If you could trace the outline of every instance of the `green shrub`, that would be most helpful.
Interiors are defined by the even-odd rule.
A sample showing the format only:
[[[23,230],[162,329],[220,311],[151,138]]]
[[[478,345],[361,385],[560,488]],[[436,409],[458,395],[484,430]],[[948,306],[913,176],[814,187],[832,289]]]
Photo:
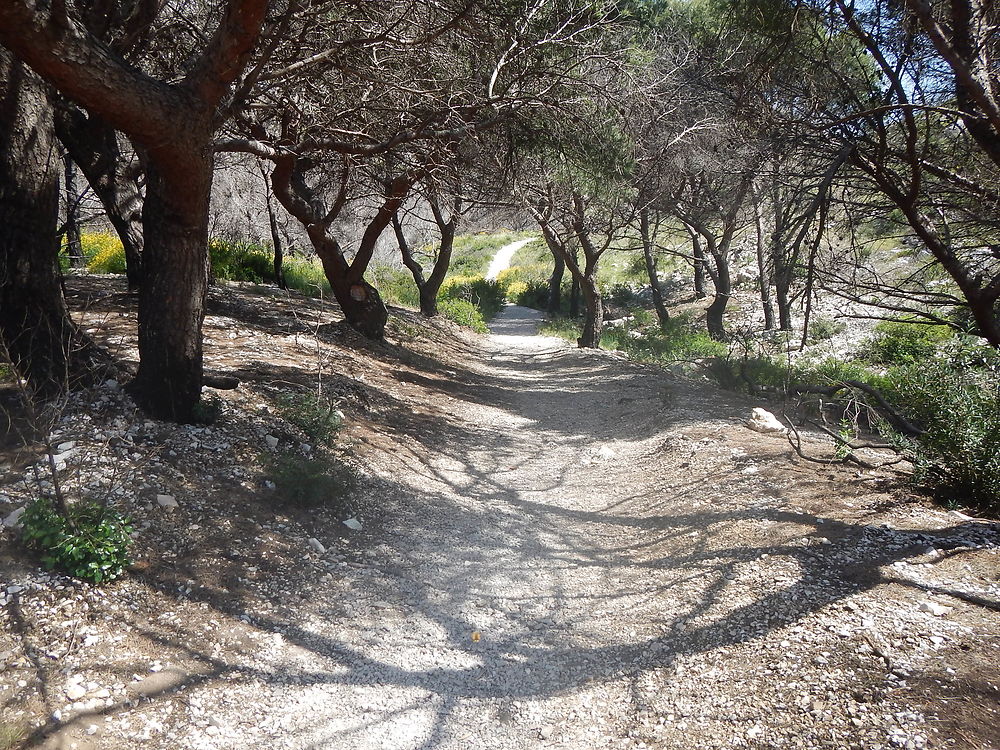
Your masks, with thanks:
[[[479,309],[470,302],[464,299],[446,299],[438,301],[438,312],[460,325],[470,328],[478,333],[485,334],[490,331]]]
[[[373,285],[377,288],[384,302],[415,308],[419,308],[419,291],[411,273],[407,270],[403,269],[384,267],[377,267],[372,270],[371,276]]]
[[[519,305],[540,310],[547,310],[550,292],[548,281],[536,281],[523,282],[525,285],[523,291],[519,291],[516,297],[512,301]],[[568,288],[563,295],[563,298],[568,297]]]
[[[111,580],[119,576],[129,563],[129,551],[133,529],[131,520],[112,509],[94,502],[80,502],[70,506],[68,519],[57,512],[49,500],[40,498],[28,505],[21,519],[22,538],[28,548],[40,554],[43,565],[49,569],[57,569],[72,576],[95,583]]]
[[[483,320],[488,320],[495,316],[503,306],[505,302],[505,296],[504,291],[500,284],[495,281],[489,281],[481,276],[456,276],[445,280],[440,289],[438,297],[439,301],[456,300],[464,300],[474,305],[479,311]]]
[[[276,497],[290,505],[306,508],[342,506],[355,492],[357,483],[356,475],[347,465],[337,460],[324,457],[309,458],[292,453],[280,453],[268,457],[266,471],[275,485]]]
[[[329,445],[335,441],[336,434],[343,425],[342,415],[335,403],[326,396],[308,392],[306,393],[281,393],[274,399],[280,415],[285,419],[300,428],[304,433],[317,442]]]
[[[300,258],[296,257],[287,259],[283,265],[283,271],[287,287],[313,297],[328,297],[332,294],[332,290],[321,263],[317,258]]]
[[[809,337],[810,343],[814,343],[830,339],[841,333],[845,330],[845,324],[832,318],[821,317],[817,317],[810,322],[809,329]]]
[[[903,365],[918,362],[934,356],[940,346],[951,338],[954,332],[949,327],[941,325],[930,325],[912,322],[882,321],[875,328],[873,335],[861,348],[859,356],[871,362],[884,365]]]
[[[257,283],[274,283],[276,279],[273,266],[273,255],[270,249],[254,243],[242,241],[230,241],[218,238],[211,238],[208,243],[209,255],[213,277],[218,280],[242,281]]]
[[[123,246],[120,240],[116,235],[105,232],[97,233],[82,233],[81,238],[81,246],[88,270],[93,273],[125,274],[126,270],[126,260]]]
[[[892,402],[912,422],[924,429],[925,433],[908,441],[915,457],[916,479],[943,501],[975,506],[992,513],[1000,513],[1000,373],[996,370],[956,367],[954,362],[937,358],[894,371]]]

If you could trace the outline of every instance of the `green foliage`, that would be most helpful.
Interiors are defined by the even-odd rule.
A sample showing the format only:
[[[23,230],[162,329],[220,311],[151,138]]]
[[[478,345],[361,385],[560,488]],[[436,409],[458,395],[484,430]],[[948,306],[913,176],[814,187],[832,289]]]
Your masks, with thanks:
[[[243,281],[257,283],[276,283],[273,265],[273,254],[269,249],[257,244],[246,241],[230,241],[214,237],[208,242],[209,255],[214,278],[218,280]]]
[[[351,468],[342,462],[328,457],[304,457],[294,453],[284,452],[268,457],[266,471],[275,485],[276,496],[285,503],[301,508],[330,507],[343,506],[357,488],[357,477]]]
[[[694,327],[689,318],[677,316],[663,329],[649,326],[637,320],[607,327],[601,336],[601,347],[627,352],[633,359],[664,363],[687,362],[714,357],[725,357],[727,350],[725,345],[712,339],[704,332]],[[541,333],[567,339],[575,343],[583,330],[579,321],[563,317],[557,317],[541,325]]]
[[[313,440],[331,446],[335,441],[337,433],[343,425],[342,415],[333,401],[324,395],[311,392],[302,393],[290,392],[282,392],[274,399],[280,415],[289,422],[297,426]]]
[[[11,750],[19,745],[27,736],[27,728],[22,724],[16,724],[5,721],[0,721],[0,750]]]
[[[295,257],[286,259],[283,264],[283,271],[287,287],[312,297],[327,297],[332,294],[332,290],[321,263],[317,258],[303,258]]]
[[[477,307],[483,320],[488,320],[495,316],[503,306],[505,302],[505,295],[503,287],[496,281],[488,281],[481,276],[456,276],[445,280],[439,291],[438,297],[439,301],[460,300],[466,301]]]
[[[467,300],[463,299],[446,299],[438,301],[438,312],[460,325],[470,328],[478,333],[485,334],[489,332],[486,322],[479,308]]]
[[[223,406],[222,399],[218,396],[213,394],[202,397],[192,410],[192,415],[196,424],[209,425],[214,424],[221,415]]]
[[[81,237],[81,246],[88,270],[93,273],[112,274],[124,274],[126,270],[126,260],[123,246],[120,240],[116,235],[105,232],[83,233]]]
[[[57,569],[72,576],[95,583],[112,580],[120,575],[129,563],[129,551],[133,529],[131,520],[112,509],[94,502],[80,502],[70,506],[68,519],[57,512],[49,499],[39,498],[28,505],[22,517],[22,538],[28,548],[40,554],[43,565],[48,569]]]
[[[882,321],[876,326],[872,337],[863,345],[859,354],[863,358],[873,363],[885,365],[904,365],[922,361],[935,355],[940,346],[951,338],[954,332],[949,327],[941,325],[930,325],[912,322]]]
[[[419,291],[411,273],[407,270],[382,266],[373,268],[371,274],[373,284],[378,290],[384,301],[388,303],[415,308],[419,307]]]
[[[845,324],[832,318],[821,317],[817,317],[810,322],[809,329],[809,338],[811,343],[828,340],[841,333],[845,330]]]
[[[992,513],[1000,513],[1000,369],[965,367],[955,360],[936,359],[908,366],[898,371],[892,401],[910,420],[927,431],[910,442],[915,459],[916,478],[941,500],[975,506]]]

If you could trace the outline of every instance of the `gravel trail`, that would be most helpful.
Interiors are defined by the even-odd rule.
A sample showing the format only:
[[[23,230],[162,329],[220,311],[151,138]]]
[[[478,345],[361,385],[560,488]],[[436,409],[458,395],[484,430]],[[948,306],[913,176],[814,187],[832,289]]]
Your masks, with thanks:
[[[360,531],[319,520],[308,532],[276,518],[250,537],[226,536],[226,544],[263,544],[298,551],[296,573],[242,566],[227,586],[255,585],[282,606],[241,604],[229,595],[157,615],[165,632],[139,619],[131,628],[163,643],[163,664],[134,659],[118,669],[135,699],[93,729],[79,719],[48,748],[69,737],[75,747],[339,750],[512,750],[524,748],[888,748],[981,747],[951,743],[944,720],[926,712],[933,683],[947,712],[974,705],[953,702],[1000,654],[995,628],[1000,591],[994,572],[1000,529],[923,504],[893,504],[875,476],[793,460],[784,437],[753,432],[743,424],[753,403],[628,361],[614,353],[579,350],[538,334],[539,313],[509,305],[493,323],[491,336],[442,358],[414,356],[365,377],[377,426],[349,434],[366,469],[368,502],[356,508]],[[990,710],[963,718],[965,727],[995,727]],[[228,641],[208,635],[219,625]]]
[[[495,280],[500,273],[510,267],[511,261],[516,252],[526,245],[536,241],[536,238],[530,238],[510,243],[500,248],[495,255],[490,264],[485,277],[488,280]]]

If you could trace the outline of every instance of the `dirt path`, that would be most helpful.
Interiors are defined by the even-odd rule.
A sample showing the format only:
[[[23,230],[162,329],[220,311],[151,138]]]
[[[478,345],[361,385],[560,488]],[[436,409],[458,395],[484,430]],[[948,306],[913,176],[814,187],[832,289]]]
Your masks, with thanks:
[[[829,472],[788,465],[785,440],[756,435],[739,424],[747,406],[664,378],[609,355],[572,350],[556,340],[533,336],[537,313],[510,306],[493,326],[489,356],[450,380],[411,379],[439,391],[449,404],[440,434],[383,456],[378,472],[394,480],[402,514],[391,521],[358,577],[312,594],[261,667],[269,677],[235,687],[233,699],[274,729],[267,741],[272,748],[577,748],[858,747],[922,747],[938,740],[921,709],[906,698],[907,677],[934,669],[935,653],[969,639],[968,625],[920,610],[930,587],[886,595],[882,567],[926,553],[931,544],[996,547],[979,529],[933,530],[948,523],[943,512],[894,519],[902,532],[872,522],[873,507],[886,498],[857,483],[845,492]]]
[[[63,680],[84,673],[82,693],[103,698],[49,737],[48,747],[113,748],[500,750],[527,748],[983,748],[996,746],[999,585],[995,573],[1000,534],[995,526],[961,519],[921,503],[897,502],[880,477],[792,460],[784,438],[757,434],[742,426],[751,403],[602,352],[581,351],[535,334],[539,314],[509,306],[493,324],[493,336],[442,359],[375,349],[385,368],[351,376],[368,391],[378,425],[345,434],[367,469],[373,500],[356,512],[364,528],[354,533],[325,511],[299,526],[280,515],[238,527],[240,494],[226,495],[225,516],[181,493],[171,538],[190,538],[190,559],[217,561],[224,569],[190,568],[164,551],[145,579],[128,579],[106,596],[84,592],[83,634],[114,646],[95,661],[65,662]],[[266,340],[255,330],[256,356],[277,363],[276,340],[288,361],[320,345],[304,332]],[[36,600],[52,595],[53,633],[74,621],[51,584],[42,582]],[[177,434],[207,451],[228,436],[176,427]],[[50,712],[67,689],[48,676],[42,693]],[[15,625],[29,632],[34,600],[21,598]],[[275,307],[274,325],[291,326]],[[267,425],[248,433],[262,441]],[[226,321],[220,343],[235,329]],[[44,669],[36,660],[22,674]]]
[[[528,238],[510,243],[500,248],[492,259],[485,276],[486,280],[495,280],[500,273],[510,267],[511,261],[516,252],[528,244],[538,240],[535,238]]]

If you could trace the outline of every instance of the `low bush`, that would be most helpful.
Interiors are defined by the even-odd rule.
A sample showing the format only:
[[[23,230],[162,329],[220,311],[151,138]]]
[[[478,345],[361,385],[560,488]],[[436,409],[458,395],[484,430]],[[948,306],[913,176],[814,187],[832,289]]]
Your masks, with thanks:
[[[956,367],[956,360],[934,359],[893,371],[891,401],[913,423],[925,430],[923,434],[907,440],[914,456],[915,478],[936,497],[945,502],[974,506],[993,514],[1000,512],[1000,369]]]
[[[446,299],[438,301],[438,312],[460,325],[470,328],[478,333],[485,334],[490,331],[480,310],[472,303],[464,299]]]
[[[876,325],[873,335],[860,349],[859,356],[873,363],[884,365],[903,365],[919,362],[935,355],[939,348],[953,336],[952,328],[941,325],[930,325],[912,322],[883,321]]]
[[[438,297],[440,301],[459,300],[467,301],[476,307],[484,320],[488,320],[495,316],[503,306],[505,302],[505,295],[502,287],[497,281],[489,281],[481,276],[455,276],[445,280],[440,289]]]
[[[817,317],[810,322],[809,329],[809,339],[810,343],[815,343],[831,339],[845,330],[845,324],[832,318],[821,317]]]
[[[285,392],[277,395],[274,400],[282,417],[299,428],[314,441],[328,445],[335,442],[336,434],[343,425],[343,415],[332,400],[323,395],[310,392],[304,393],[291,393]]]
[[[213,277],[218,280],[241,281],[257,283],[276,283],[273,264],[273,254],[269,248],[248,241],[230,241],[213,237],[208,244],[209,254]]]
[[[311,297],[328,297],[332,294],[332,290],[321,263],[317,258],[304,258],[297,257],[284,260],[283,271],[287,287]]]
[[[120,575],[128,564],[133,528],[130,520],[115,510],[97,503],[81,501],[70,506],[68,518],[57,512],[49,499],[39,498],[28,505],[21,519],[21,536],[26,546],[40,555],[42,564],[49,569],[56,569],[75,577],[95,583],[112,580]]]
[[[305,457],[294,453],[286,452],[267,457],[266,472],[275,485],[276,497],[289,505],[306,508],[343,506],[356,491],[357,478],[353,470],[341,461],[325,457]]]
[[[120,240],[116,235],[106,232],[88,233],[81,234],[81,246],[88,270],[93,273],[112,274],[124,274],[126,270],[126,260],[123,246]]]
[[[388,303],[415,308],[419,308],[419,292],[412,275],[408,270],[381,266],[373,268],[371,275],[373,285],[377,288],[384,301]]]

